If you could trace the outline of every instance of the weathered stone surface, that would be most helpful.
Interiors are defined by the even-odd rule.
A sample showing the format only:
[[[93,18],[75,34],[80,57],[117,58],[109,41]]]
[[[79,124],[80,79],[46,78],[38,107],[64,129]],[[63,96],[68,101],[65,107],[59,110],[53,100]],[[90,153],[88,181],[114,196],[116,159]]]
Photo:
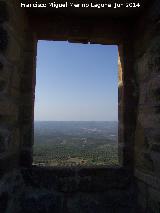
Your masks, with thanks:
[[[160,38],[158,34],[156,35],[158,36],[150,38],[148,42],[148,47],[144,51],[143,55],[137,60],[137,75],[139,82],[139,96],[138,119],[137,125],[135,143],[136,167],[148,173],[155,173],[156,176],[159,176],[159,165],[158,167],[159,159],[159,151],[153,151],[152,148],[154,144],[159,143],[159,127],[160,129],[159,120],[159,104],[160,106],[159,97],[159,82],[160,84],[159,78],[160,62],[159,60],[160,56],[159,52],[160,46]]]
[[[6,192],[4,192],[0,194],[0,212],[5,212],[7,208],[9,199],[8,193]]]
[[[148,200],[147,193],[148,191],[147,184],[139,180],[137,180],[137,197],[140,203],[143,208],[144,212],[147,211],[147,207],[148,203],[147,205]]]
[[[10,133],[9,131],[4,129],[0,129],[0,154],[8,151],[11,140]]]
[[[33,152],[32,154],[32,149],[28,149],[30,148],[26,149],[22,149],[20,152],[20,165],[23,167],[31,167],[32,163],[32,156]]]
[[[4,69],[3,68],[3,64],[4,63],[0,62],[0,70]]]
[[[17,0],[0,1],[0,116],[0,212],[14,213],[29,212],[94,213],[118,212],[137,213],[159,213],[160,166],[160,150],[159,146],[160,136],[159,132],[160,124],[160,43],[159,25],[160,5],[159,0],[146,3],[147,9],[143,6],[131,13],[113,9],[110,13],[103,12],[101,17],[101,11],[97,12],[89,10],[78,12],[74,10],[59,13],[48,10],[36,12],[31,9],[24,9],[20,8]],[[108,169],[100,170],[96,169],[68,170],[55,168],[54,170],[38,168],[34,168],[7,174],[15,168],[31,167],[32,161],[33,131],[33,114],[35,81],[36,53],[37,39],[66,40],[71,42],[111,44],[120,44],[119,53],[119,142],[119,156],[122,166],[128,169]],[[139,209],[136,208],[136,193],[139,201]]]
[[[0,149],[0,153],[4,153],[6,151],[5,146],[4,137],[2,136],[0,136],[0,145],[1,143]]]
[[[3,92],[5,90],[6,82],[4,80],[0,80],[0,92]]]
[[[160,153],[158,149],[155,151],[151,151],[151,152],[150,156],[153,162],[154,167],[154,171],[157,177],[158,175],[160,178],[160,166],[159,168],[160,162]]]
[[[148,212],[158,213],[160,210],[160,195],[159,191],[156,190],[150,187],[148,187]]]
[[[28,213],[28,212],[33,213],[49,213],[54,212],[58,213],[63,211],[61,211],[62,205],[62,199],[61,197],[56,195],[53,193],[48,193],[50,192],[45,193],[38,191],[40,192],[33,192],[35,191],[29,193],[31,194],[29,196],[28,193],[25,193],[20,199],[20,209],[19,213],[21,212]]]
[[[9,101],[6,99],[2,100],[0,100],[0,115],[12,115],[14,118],[14,116],[17,117],[18,113],[17,105],[11,101],[9,99]]]
[[[15,61],[20,61],[21,57],[21,48],[19,43],[16,39],[16,38],[10,35],[9,34],[8,41],[8,47],[6,51],[6,55],[9,60],[14,62]]]
[[[0,52],[4,52],[7,48],[8,42],[8,36],[6,31],[0,26]]]
[[[0,23],[4,23],[3,22],[8,20],[8,18],[7,7],[6,2],[2,1],[0,1]]]
[[[59,170],[43,168],[43,173],[40,168],[33,168],[30,170],[25,169],[21,171],[16,170],[11,173],[4,176],[0,182],[0,197],[5,194],[6,195],[3,200],[3,205],[7,210],[9,212],[13,213],[30,212],[39,213],[44,212],[42,213],[58,212],[62,213],[67,212],[72,213],[79,213],[83,212],[88,213],[95,213],[99,212],[104,213],[109,212],[130,212],[137,213],[135,205],[135,192],[134,188],[131,183],[127,189],[123,188],[123,189],[110,188],[109,190],[102,192],[80,192],[80,190],[70,190],[71,188],[75,189],[74,184],[72,180],[78,181],[78,178],[75,171],[74,173],[70,170],[65,172],[69,174],[68,178],[65,173],[63,174],[63,169]],[[64,185],[69,186],[70,184],[70,188],[64,190]],[[54,187],[58,184],[61,184],[62,188]],[[47,186],[47,179],[50,181]]]

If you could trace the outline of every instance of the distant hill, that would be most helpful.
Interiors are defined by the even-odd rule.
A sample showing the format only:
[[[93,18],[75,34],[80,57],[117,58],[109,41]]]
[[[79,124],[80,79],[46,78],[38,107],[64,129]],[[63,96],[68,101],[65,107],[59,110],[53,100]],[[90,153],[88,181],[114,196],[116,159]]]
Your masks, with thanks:
[[[34,132],[34,163],[37,164],[41,163],[41,164],[53,166],[57,166],[64,165],[62,166],[75,165],[90,165],[95,166],[100,165],[117,164],[118,162],[117,144],[118,136],[118,122],[112,121],[37,121],[33,124],[35,125]]]

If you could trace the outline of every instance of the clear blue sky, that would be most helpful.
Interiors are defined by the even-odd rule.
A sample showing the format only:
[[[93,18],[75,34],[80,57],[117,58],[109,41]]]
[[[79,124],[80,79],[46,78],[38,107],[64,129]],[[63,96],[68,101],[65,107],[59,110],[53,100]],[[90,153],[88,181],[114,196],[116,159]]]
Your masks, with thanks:
[[[117,46],[112,45],[82,44],[76,44],[59,41],[39,41],[38,44],[37,61],[36,82],[35,105],[35,120],[72,121],[118,121],[118,51]]]

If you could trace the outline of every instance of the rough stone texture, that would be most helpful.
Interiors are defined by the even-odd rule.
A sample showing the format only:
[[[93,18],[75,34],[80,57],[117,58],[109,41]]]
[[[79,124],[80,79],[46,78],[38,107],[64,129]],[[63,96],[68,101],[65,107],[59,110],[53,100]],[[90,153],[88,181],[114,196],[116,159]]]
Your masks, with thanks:
[[[48,213],[52,212],[61,213],[95,213],[99,212],[103,213],[110,212],[122,213],[129,212],[133,213],[138,212],[135,205],[135,188],[131,180],[133,178],[122,169],[109,169],[108,171],[100,170],[96,174],[91,170],[84,169],[75,171],[71,169],[61,169],[33,168],[31,169],[24,169],[20,171],[16,170],[11,173],[4,176],[0,184],[0,200],[2,212],[20,213],[22,212],[26,213],[30,212],[39,213],[44,212]],[[111,175],[116,178],[112,179],[111,180]],[[101,181],[98,183],[97,178]]]
[[[159,192],[160,186],[160,148],[159,150],[160,142],[160,101],[159,97],[160,79],[160,41],[159,24],[160,6],[159,1],[155,1],[151,6],[140,19],[136,27],[141,35],[136,35],[134,52],[135,54],[135,69],[138,83],[139,91],[139,97],[137,113],[137,125],[135,135],[135,174],[137,178],[138,186],[138,200],[140,205],[142,205],[147,213],[153,212],[160,213],[160,196]]]
[[[33,73],[34,64],[34,60],[35,56],[33,58],[34,52],[35,42],[32,42],[33,32],[31,32],[26,13],[21,8],[17,6],[18,1],[13,1],[0,1],[0,9],[2,13],[0,15],[0,65],[1,72],[0,70],[0,138],[2,146],[1,147],[0,158],[1,162],[8,162],[8,158],[9,158],[12,163],[11,167],[14,168],[19,166],[19,160],[26,147],[24,140],[31,141],[33,139],[28,137],[29,133],[26,135],[27,129],[30,134],[32,136],[33,128],[32,110],[29,110],[28,105],[33,107],[33,99],[32,88],[29,96],[29,89],[27,88],[25,83],[28,81],[33,81],[34,74],[29,77],[25,74],[27,69]],[[11,156],[18,156],[17,160],[11,159]],[[25,111],[29,113],[23,115],[22,111]],[[27,164],[31,164],[31,157]],[[23,163],[24,156],[20,163],[24,164]],[[32,149],[30,147],[30,153],[32,153]],[[25,101],[21,99],[24,97]],[[27,94],[28,98],[25,98]],[[1,169],[4,168],[2,165]],[[33,61],[33,64],[30,62]]]
[[[0,30],[1,37],[0,40],[0,48],[1,52],[4,52],[7,47],[8,41],[8,37],[6,36],[8,36],[6,31],[1,27]]]
[[[0,106],[2,117],[2,124],[6,123],[5,126],[10,128],[16,128],[12,130],[17,132],[16,140],[18,149],[13,148],[19,156],[19,165],[24,166],[31,166],[32,158],[33,132],[33,122],[35,79],[36,49],[37,39],[67,40],[71,42],[110,44],[114,43],[122,45],[120,53],[121,61],[125,60],[126,67],[123,65],[124,72],[122,81],[126,81],[127,76],[130,68],[130,61],[127,56],[128,52],[127,45],[130,44],[130,29],[129,24],[125,18],[113,20],[110,16],[107,20],[100,16],[100,20],[91,16],[88,20],[85,17],[77,16],[75,18],[57,15],[48,11],[49,16],[40,13],[36,14],[29,10],[25,10],[17,6],[16,1],[1,1],[3,6],[6,8],[6,18],[2,18],[3,22],[2,26],[8,35],[8,46],[5,47],[5,53],[0,57],[3,69],[0,78],[0,94],[2,95],[2,99],[0,99]],[[134,125],[130,125],[130,130],[122,127],[120,131],[122,144],[119,147],[119,157],[121,161],[121,165],[129,168],[133,168],[132,162],[133,156],[133,138],[131,133],[134,129]],[[119,106],[120,111],[122,111],[119,120],[121,127],[129,123],[128,122],[127,118],[130,112],[127,105],[128,99],[130,96],[130,102],[133,98],[129,94],[125,98],[125,92],[129,86],[129,90],[134,90],[134,87],[130,86],[130,82],[121,88],[122,97]],[[131,123],[135,123],[134,113],[132,118],[130,118]]]
[[[89,10],[77,12],[73,10],[56,12],[51,10],[20,9],[18,0],[0,0],[0,212],[5,213],[37,212],[94,213],[119,212],[126,213],[160,213],[160,207],[160,126],[160,12],[160,0],[148,1],[141,1],[142,7],[134,11],[130,10],[124,13],[124,9],[99,12]],[[118,63],[119,69],[119,158],[122,169],[85,169],[78,170],[31,168],[32,162],[34,103],[36,56],[37,39],[62,40],[71,42],[107,44],[119,44],[119,59]],[[138,199],[138,210],[136,207]]]

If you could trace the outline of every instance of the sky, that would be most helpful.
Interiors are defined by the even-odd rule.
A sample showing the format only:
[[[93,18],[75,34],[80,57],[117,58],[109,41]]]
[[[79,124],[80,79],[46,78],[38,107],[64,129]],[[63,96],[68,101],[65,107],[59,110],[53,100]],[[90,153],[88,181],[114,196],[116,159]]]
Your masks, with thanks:
[[[65,42],[63,41],[38,41],[37,62],[36,79],[35,102],[35,121],[118,121],[118,49],[116,45],[81,44]]]

